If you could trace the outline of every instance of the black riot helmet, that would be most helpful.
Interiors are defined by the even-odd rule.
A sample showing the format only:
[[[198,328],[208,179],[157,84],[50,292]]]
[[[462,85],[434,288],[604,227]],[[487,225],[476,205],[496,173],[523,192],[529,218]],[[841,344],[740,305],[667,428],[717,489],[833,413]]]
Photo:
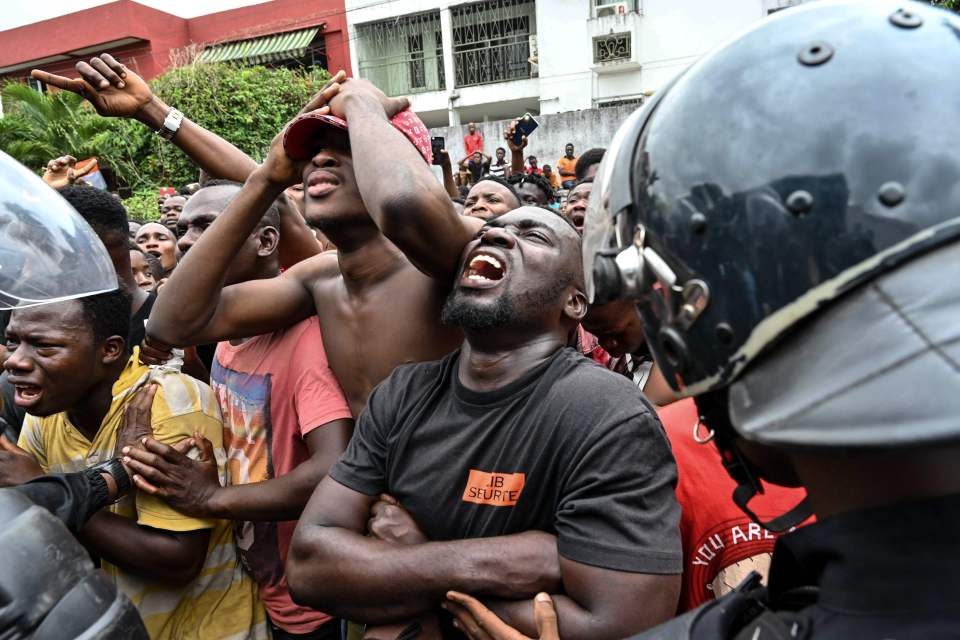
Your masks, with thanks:
[[[960,64],[960,17],[916,2],[815,3],[778,13],[700,61],[630,117],[619,130],[601,168],[583,241],[588,292],[597,302],[626,297],[639,298],[651,347],[671,386],[682,395],[697,395],[729,385],[752,360],[800,321],[848,291],[924,251],[960,236],[960,137],[954,124],[960,92],[955,76]]]
[[[697,62],[630,117],[618,131],[598,173],[584,232],[584,266],[590,300],[637,299],[650,349],[678,396],[693,396],[714,429],[728,469],[736,465],[731,447],[721,441],[721,424],[759,399],[737,391],[744,380],[830,309],[842,307],[864,289],[960,239],[960,136],[955,125],[960,96],[960,17],[918,2],[878,0],[867,2],[819,2],[778,12]],[[776,447],[882,447],[959,438],[960,426],[926,430],[850,428],[843,424],[817,429],[784,429],[794,416],[785,414],[754,429],[732,421],[740,436]],[[945,272],[935,280],[914,282],[916,290],[956,282]],[[803,354],[794,349],[792,367],[804,366]],[[742,486],[753,483],[731,470]]]

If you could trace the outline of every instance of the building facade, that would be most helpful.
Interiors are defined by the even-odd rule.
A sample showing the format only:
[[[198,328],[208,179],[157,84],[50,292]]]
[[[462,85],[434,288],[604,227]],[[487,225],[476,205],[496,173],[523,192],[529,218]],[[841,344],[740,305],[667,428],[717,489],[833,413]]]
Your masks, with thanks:
[[[194,17],[187,19],[128,0],[117,1],[0,32],[0,83],[6,80],[25,80],[39,90],[45,89],[29,77],[30,70],[36,68],[63,75],[75,76],[75,63],[103,52],[109,53],[147,79],[154,77],[174,65],[197,60],[202,62],[225,61],[283,66],[322,66],[326,68],[352,70],[343,0],[274,0]]]
[[[806,0],[547,0],[346,0],[350,53],[358,75],[370,79],[392,95],[407,95],[428,126],[439,127],[517,117],[527,112],[543,115],[641,102],[712,47],[773,12]]]

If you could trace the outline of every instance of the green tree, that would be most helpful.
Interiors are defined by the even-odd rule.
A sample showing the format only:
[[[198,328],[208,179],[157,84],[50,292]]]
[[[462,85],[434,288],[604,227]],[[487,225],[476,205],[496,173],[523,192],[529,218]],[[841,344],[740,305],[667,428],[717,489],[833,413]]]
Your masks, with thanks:
[[[10,111],[0,122],[0,148],[7,153],[32,169],[39,170],[51,159],[67,154],[80,158],[96,155],[103,138],[111,128],[111,124],[94,113],[80,96],[67,92],[59,92],[52,94],[41,94],[23,84],[11,83],[4,88],[3,94],[5,106]]]

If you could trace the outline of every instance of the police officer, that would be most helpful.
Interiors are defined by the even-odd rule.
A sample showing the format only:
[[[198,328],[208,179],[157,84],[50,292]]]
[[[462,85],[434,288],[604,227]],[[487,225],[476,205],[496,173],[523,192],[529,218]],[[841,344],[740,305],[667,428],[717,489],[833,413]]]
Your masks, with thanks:
[[[960,136],[955,113],[960,101],[960,17],[919,3],[879,1],[813,4],[783,11],[697,63],[621,127],[600,171],[598,208],[588,214],[583,251],[594,300],[637,299],[649,346],[676,394],[695,397],[702,417],[698,438],[712,437],[738,487],[732,498],[748,513],[760,479],[807,488],[808,500],[765,526],[788,531],[812,510],[819,522],[781,537],[774,552],[768,589],[749,579],[738,591],[643,635],[647,638],[936,638],[960,636],[960,473],[960,322]]]
[[[131,483],[118,458],[77,473],[41,477],[19,486],[0,489],[0,617],[0,638],[50,640],[63,638],[145,640],[148,636],[136,608],[101,571],[96,570],[88,554],[72,535],[98,510],[124,495]],[[115,271],[104,246],[83,219],[52,189],[4,153],[0,152],[0,310],[26,307],[113,290],[118,286]],[[13,445],[2,440],[0,455],[19,455],[6,450]]]

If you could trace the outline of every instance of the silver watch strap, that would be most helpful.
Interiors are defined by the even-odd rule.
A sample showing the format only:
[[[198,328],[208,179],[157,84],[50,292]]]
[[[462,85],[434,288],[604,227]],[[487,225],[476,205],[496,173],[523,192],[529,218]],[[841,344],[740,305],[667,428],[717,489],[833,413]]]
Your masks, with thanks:
[[[184,115],[175,108],[171,108],[171,109],[166,116],[160,129],[155,132],[166,140],[170,141],[180,128]]]

